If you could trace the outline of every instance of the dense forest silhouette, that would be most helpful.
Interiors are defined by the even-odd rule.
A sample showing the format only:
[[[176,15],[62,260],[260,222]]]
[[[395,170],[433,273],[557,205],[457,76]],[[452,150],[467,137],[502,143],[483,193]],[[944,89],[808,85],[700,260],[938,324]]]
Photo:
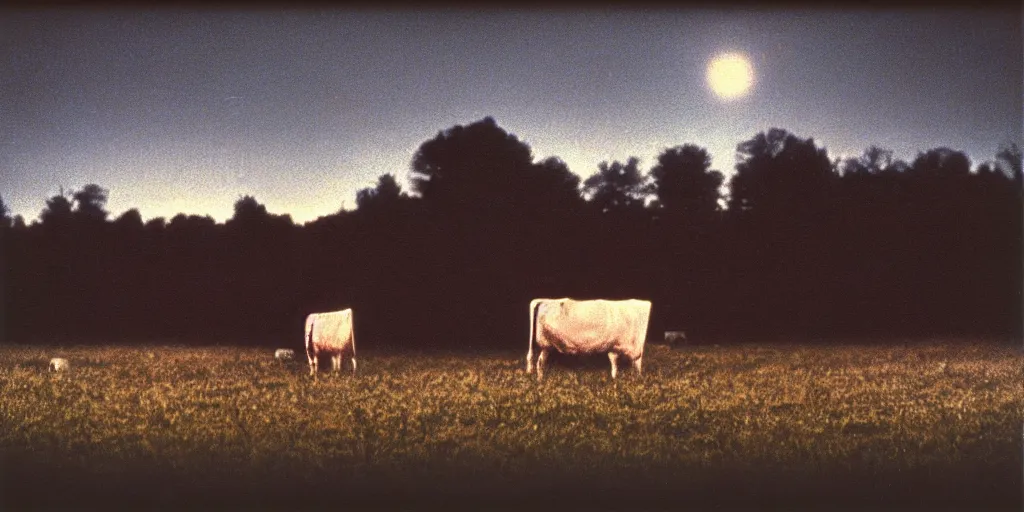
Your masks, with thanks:
[[[664,149],[646,174],[637,158],[601,163],[594,174],[582,180],[557,158],[536,160],[529,146],[488,118],[444,130],[418,147],[411,164],[411,193],[404,191],[390,173],[357,194],[357,207],[297,226],[288,215],[272,215],[251,195],[236,200],[233,217],[220,225],[209,216],[181,215],[144,221],[135,208],[111,220],[105,206],[109,191],[95,184],[47,199],[38,220],[29,225],[3,208],[3,339],[18,342],[109,342],[160,341],[300,346],[306,313],[354,307],[357,339],[362,347],[527,348],[528,301],[534,297],[649,298],[654,304],[648,340],[659,340],[663,330],[685,330],[691,339],[836,339],[926,336],[1021,336],[1022,180],[1020,148],[1013,143],[973,170],[966,154],[943,147],[923,151],[909,163],[894,159],[891,151],[871,146],[858,158],[833,159],[815,142],[774,127],[738,144],[736,172],[726,184],[704,148],[689,144]]]

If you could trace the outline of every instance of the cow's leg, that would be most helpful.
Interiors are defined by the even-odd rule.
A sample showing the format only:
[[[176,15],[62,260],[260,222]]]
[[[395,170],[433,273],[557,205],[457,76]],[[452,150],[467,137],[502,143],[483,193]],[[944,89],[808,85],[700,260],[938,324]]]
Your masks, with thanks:
[[[307,348],[307,354],[309,362],[310,370],[310,375],[315,377],[317,373],[318,367],[318,355],[315,349],[311,348]]]
[[[533,357],[532,346],[527,354],[526,359],[526,373],[530,374],[533,370]]]
[[[617,373],[617,361],[618,355],[614,352],[609,352],[608,355],[610,360],[611,366],[611,378],[615,380]]]
[[[353,377],[356,373],[357,365],[355,356],[353,355],[351,358]]]
[[[540,353],[537,360],[537,377],[539,382],[542,378],[543,374],[543,368],[546,362],[548,355],[549,349],[545,348],[540,350]]]
[[[342,355],[339,351],[339,353],[332,355],[332,368],[336,373],[340,373],[341,369]]]
[[[633,360],[633,366],[636,371],[638,374],[642,374],[642,355]]]

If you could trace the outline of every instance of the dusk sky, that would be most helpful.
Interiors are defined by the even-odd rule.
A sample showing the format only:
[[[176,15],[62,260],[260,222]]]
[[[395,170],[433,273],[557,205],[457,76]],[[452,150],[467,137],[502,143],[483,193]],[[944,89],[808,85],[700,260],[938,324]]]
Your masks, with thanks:
[[[581,10],[577,11],[237,11],[8,11],[0,14],[0,197],[28,222],[37,218],[47,197],[94,182],[108,189],[111,218],[134,206],[145,219],[182,213],[207,215],[224,222],[240,195],[252,194],[273,213],[288,213],[299,223],[355,206],[355,192],[391,172],[406,189],[409,164],[416,148],[443,129],[489,117],[532,147],[535,159],[557,155],[583,179],[596,171],[600,161],[638,156],[646,172],[663,148],[686,143],[702,145],[714,155],[713,167],[731,176],[736,144],[774,126],[814,139],[834,157],[858,155],[872,143],[893,150],[895,157],[910,161],[918,151],[944,146],[967,152],[974,165],[993,159],[1000,144],[1021,143],[1024,75],[1021,9],[1000,11],[935,9],[848,11]],[[707,67],[718,54],[743,54],[754,72],[747,93],[725,100],[708,87]]]

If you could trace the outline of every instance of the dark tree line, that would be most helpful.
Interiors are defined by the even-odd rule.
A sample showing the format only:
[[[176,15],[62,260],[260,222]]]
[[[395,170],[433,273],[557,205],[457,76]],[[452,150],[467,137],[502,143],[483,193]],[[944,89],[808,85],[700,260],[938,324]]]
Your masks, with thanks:
[[[822,146],[777,128],[759,134],[737,146],[738,165],[722,197],[723,174],[713,169],[706,149],[689,144],[664,149],[646,173],[637,158],[603,163],[583,181],[558,158],[536,159],[529,146],[487,119],[446,129],[421,145],[411,160],[411,196],[388,174],[357,194],[357,207],[296,226],[288,215],[273,215],[251,195],[237,200],[232,218],[220,225],[210,217],[182,215],[145,222],[134,208],[110,221],[105,206],[109,191],[95,185],[47,199],[37,222],[10,217],[2,203],[4,334],[8,340],[166,340],[239,343],[299,344],[305,313],[355,307],[357,339],[371,345],[406,346],[510,347],[527,341],[527,303],[534,297],[651,298],[654,308],[649,340],[665,329],[685,329],[693,337],[1021,336],[1022,173],[1020,148],[1013,144],[973,170],[965,154],[942,147],[922,152],[910,163],[894,160],[890,151],[871,146],[861,157],[831,160]]]

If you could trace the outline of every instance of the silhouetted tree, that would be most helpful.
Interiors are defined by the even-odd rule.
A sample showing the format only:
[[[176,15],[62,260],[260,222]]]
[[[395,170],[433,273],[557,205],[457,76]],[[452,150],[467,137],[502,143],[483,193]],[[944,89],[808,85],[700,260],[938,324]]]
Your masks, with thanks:
[[[148,320],[157,325],[169,336],[184,336],[198,329],[210,335],[223,335],[230,332],[230,315],[225,314],[227,287],[225,281],[245,276],[240,273],[229,271],[225,261],[224,231],[212,217],[179,213],[170,219],[162,233],[154,264],[165,277],[159,280],[152,296],[166,308]]]
[[[892,158],[892,151],[875,146],[869,146],[861,156],[848,158],[841,161],[836,170],[840,176],[838,206],[843,215],[849,215],[874,213],[888,217],[897,213],[893,211],[882,212],[879,208],[893,208],[900,199],[899,192],[905,172],[909,167],[906,163]]]
[[[145,229],[153,233],[161,233],[166,227],[166,219],[163,217],[155,217],[146,222],[144,226]]]
[[[0,226],[5,228],[11,226],[12,220],[10,216],[10,211],[8,207],[3,203],[2,196],[0,196]]]
[[[823,239],[833,248],[826,252],[832,266],[844,271],[827,270],[836,289],[844,289],[844,297],[830,305],[833,324],[842,329],[863,334],[872,334],[890,328],[905,311],[896,311],[913,299],[904,294],[905,290],[892,285],[896,276],[905,275],[916,256],[909,253],[905,242],[908,238],[905,212],[906,164],[893,158],[890,150],[871,145],[860,156],[843,159],[837,167],[838,177],[832,208],[835,217]]]
[[[684,218],[691,222],[707,222],[719,209],[718,201],[721,195],[719,189],[723,181],[721,172],[710,170],[711,156],[705,149],[695,145],[688,144],[666,149],[658,156],[657,162],[650,172],[653,179],[658,206],[664,214],[672,218]]]
[[[295,249],[298,244],[295,228],[290,216],[272,214],[252,196],[246,194],[234,203],[234,216],[225,223],[223,231],[216,237],[221,244],[213,249],[219,251],[217,265],[224,269],[223,276],[218,279],[222,284],[221,307],[224,318],[222,324],[230,327],[233,332],[246,335],[276,333],[286,331],[297,304],[299,255]],[[250,276],[262,275],[258,280]]]
[[[801,139],[782,129],[772,128],[767,133],[762,132],[736,146],[740,161],[736,166],[736,173],[730,181],[729,209],[734,212],[759,211],[772,215],[789,214],[817,214],[828,205],[834,176],[831,163],[824,148],[817,147],[812,139]]]
[[[365,188],[358,191],[356,195],[357,208],[361,210],[370,209],[383,209],[385,210],[396,207],[399,201],[407,197],[392,174],[384,174],[379,177],[376,186],[372,188]]]
[[[569,170],[565,162],[556,157],[548,157],[532,166],[530,170],[531,179],[527,181],[528,186],[525,193],[529,207],[537,209],[545,214],[556,213],[560,216],[568,215],[582,205],[582,199],[580,195],[580,178]]]
[[[125,212],[114,221],[114,225],[123,231],[138,232],[142,231],[144,225],[139,211],[135,208],[131,208]]]
[[[217,226],[216,221],[208,215],[199,215],[179,213],[172,217],[165,227],[167,232],[182,237],[183,241],[192,238],[199,238],[205,236],[209,236],[215,233]]]
[[[907,172],[912,177],[932,180],[954,178],[962,178],[968,176],[971,167],[969,159],[964,153],[943,147],[932,149],[917,155]]]
[[[881,148],[877,146],[871,146],[865,150],[861,160],[868,172],[873,174],[877,174],[890,167],[893,163],[893,155],[891,150]]]
[[[998,167],[1019,182],[1022,176],[1022,152],[1019,146],[1015,142],[1001,147],[996,155],[998,163]]]
[[[836,170],[844,177],[855,175],[877,175],[890,168],[893,164],[893,160],[892,151],[876,146],[869,146],[861,156],[847,158],[841,161]]]
[[[892,152],[872,145],[862,155],[831,162],[823,148],[776,128],[738,144],[739,164],[730,185],[729,209],[717,212],[721,180],[704,149],[688,143],[663,150],[645,181],[637,159],[602,163],[585,183],[555,156],[534,162],[529,146],[487,119],[446,129],[420,146],[410,167],[414,194],[408,197],[390,173],[357,194],[357,210],[338,212],[297,227],[288,215],[273,215],[252,196],[240,196],[229,220],[221,225],[209,217],[180,214],[144,222],[135,208],[107,223],[106,190],[96,185],[48,199],[38,221],[28,227],[16,216],[13,228],[2,199],[4,282],[4,335],[17,339],[54,340],[53,335],[96,336],[103,340],[161,338],[227,343],[301,343],[302,320],[306,313],[353,306],[358,311],[357,336],[375,346],[437,344],[504,347],[525,332],[525,305],[536,296],[651,297],[655,303],[649,335],[657,337],[663,326],[706,335],[1020,335],[1022,282],[1020,149],[1011,144],[973,171],[965,154],[942,147],[919,153],[911,165],[893,158]],[[655,209],[643,206],[653,192]]]
[[[950,230],[951,224],[958,224],[966,218],[961,214],[970,208],[970,199],[964,193],[970,185],[971,167],[969,159],[964,153],[947,148],[941,147],[919,153],[905,173],[905,203],[914,234],[928,238],[929,242],[922,242],[921,248],[939,249],[935,244],[941,239],[953,240],[948,237],[954,236],[956,229]]]
[[[458,125],[438,133],[436,137],[422,144],[413,157],[411,168],[413,189],[432,207],[443,211],[456,212],[469,216],[509,209],[514,198],[510,198],[510,193],[533,165],[531,149],[517,138],[499,127],[493,118],[487,117],[465,126]]]
[[[44,226],[63,227],[68,226],[71,220],[73,211],[71,201],[64,193],[62,188],[60,193],[47,200],[44,210],[40,214],[41,221]]]
[[[640,159],[630,156],[625,164],[615,160],[610,164],[605,161],[598,164],[598,172],[587,178],[583,183],[583,192],[589,197],[588,201],[598,212],[605,213],[636,212],[644,208],[646,199],[652,190],[639,168]]]
[[[234,215],[225,222],[225,227],[236,237],[236,241],[251,249],[255,249],[261,246],[270,250],[282,241],[274,238],[278,236],[288,237],[294,225],[289,214],[275,215],[268,212],[266,206],[258,202],[254,196],[244,195],[234,203]]]
[[[831,228],[836,221],[834,200],[835,174],[825,149],[817,147],[813,139],[802,139],[782,129],[773,128],[737,145],[736,173],[730,181],[729,214],[734,221],[732,260],[736,266],[732,274],[744,280],[737,285],[748,290],[748,294],[739,305],[752,330],[777,334],[811,331],[820,327],[832,310],[826,299],[837,284],[829,279],[836,275],[827,271],[834,242],[829,240]]]
[[[414,156],[410,171],[413,188],[422,198],[423,215],[416,222],[426,222],[415,236],[420,243],[416,265],[432,270],[419,280],[423,294],[417,302],[436,308],[426,312],[435,318],[463,315],[469,329],[481,330],[503,328],[513,322],[497,322],[494,318],[525,299],[524,283],[515,277],[529,271],[536,282],[553,283],[556,266],[567,260],[568,232],[578,233],[582,226],[575,226],[574,210],[580,203],[577,179],[560,160],[551,158],[534,163],[530,146],[497,125],[493,118],[487,117],[468,125],[449,128],[421,145]],[[439,300],[432,289],[445,290],[448,298]],[[456,325],[424,327],[455,329]],[[468,316],[456,311],[481,311]]]
[[[645,243],[656,249],[649,264],[657,292],[653,297],[665,319],[667,329],[679,328],[683,321],[691,333],[706,327],[710,313],[715,307],[708,292],[714,284],[711,280],[713,266],[721,264],[721,260],[713,256],[717,249],[712,234],[718,225],[720,188],[723,178],[719,172],[710,170],[711,157],[705,149],[691,143],[664,149],[650,172],[657,198],[655,202],[657,225],[656,237]]]
[[[80,190],[72,194],[76,207],[75,212],[75,216],[86,221],[97,222],[102,222],[106,220],[108,213],[104,208],[108,198],[108,190],[101,187],[95,184],[87,184]]]
[[[234,204],[234,216],[228,222],[258,222],[267,217],[268,213],[266,207],[258,202],[253,196],[248,195],[244,195],[237,200]]]

